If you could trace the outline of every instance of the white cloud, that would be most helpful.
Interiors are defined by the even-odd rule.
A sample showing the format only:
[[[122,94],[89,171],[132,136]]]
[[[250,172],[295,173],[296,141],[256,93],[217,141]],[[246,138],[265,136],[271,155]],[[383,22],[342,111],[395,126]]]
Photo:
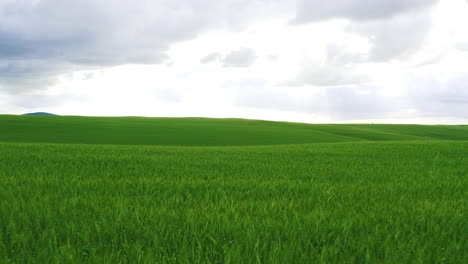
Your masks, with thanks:
[[[408,88],[408,97],[412,105],[412,108],[416,109],[425,117],[446,117],[448,116],[460,118],[468,118],[468,91],[467,87],[468,79],[468,71],[465,72],[448,74],[439,77],[437,73],[427,74],[415,74],[410,77]]]
[[[460,43],[456,45],[457,48],[462,51],[468,51],[468,43]]]
[[[125,1],[95,0],[72,1],[60,0],[0,1],[0,110],[9,113],[44,111],[61,114],[237,117],[312,122],[387,121],[455,123],[468,119],[466,86],[468,73],[468,36],[466,32],[468,5],[466,0],[400,0],[392,1],[330,0],[326,5],[318,1],[297,1],[279,0],[185,0],[177,1],[155,0]]]
[[[220,59],[221,58],[221,54],[217,52],[213,52],[215,53],[211,53],[203,57],[200,61],[200,62],[204,64],[216,61]]]
[[[315,63],[311,62],[306,65],[304,65],[301,71],[296,78],[286,83],[286,84],[294,86],[301,85],[326,86],[335,86],[350,85],[362,83],[369,81],[368,76],[354,69],[355,65],[345,66],[332,65],[325,63]]]
[[[376,61],[386,61],[394,59],[407,59],[420,49],[426,37],[430,30],[431,24],[430,13],[413,14],[398,16],[390,19],[374,21],[370,21],[361,23],[352,23],[348,29],[351,32],[356,33],[368,39],[372,47],[370,53],[369,60]]]
[[[215,28],[229,28],[238,29],[251,22],[276,15],[285,6],[284,1],[242,0],[225,0],[221,1],[199,0],[168,1],[162,0],[119,1],[105,0],[82,0],[78,1],[68,0],[26,0],[22,1],[2,1],[0,8],[0,61],[7,61],[9,71],[4,71],[0,78],[0,87],[13,93],[19,89],[33,89],[33,87],[23,86],[21,81],[17,84],[17,79],[27,78],[32,79],[37,75],[35,89],[51,85],[47,83],[41,84],[44,76],[53,80],[57,74],[68,72],[71,67],[80,70],[95,66],[103,67],[130,64],[155,64],[163,62],[169,58],[166,53],[173,44],[182,41],[192,39],[204,31]]]
[[[233,51],[229,53],[221,59],[224,67],[248,67],[252,65],[255,61],[257,58],[256,54],[254,50],[249,48],[241,48],[241,49]]]

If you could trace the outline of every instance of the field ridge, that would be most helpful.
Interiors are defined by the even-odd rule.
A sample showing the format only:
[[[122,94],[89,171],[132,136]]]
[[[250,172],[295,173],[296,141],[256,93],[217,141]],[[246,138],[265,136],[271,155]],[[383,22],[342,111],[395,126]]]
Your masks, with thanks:
[[[37,116],[22,116],[0,115],[0,125],[1,129],[0,142],[61,143],[93,144],[145,145],[178,146],[235,146],[258,145],[278,145],[336,142],[377,141],[450,140],[468,140],[468,126],[401,125],[359,124],[311,124],[239,119],[193,118],[158,118],[124,117]]]

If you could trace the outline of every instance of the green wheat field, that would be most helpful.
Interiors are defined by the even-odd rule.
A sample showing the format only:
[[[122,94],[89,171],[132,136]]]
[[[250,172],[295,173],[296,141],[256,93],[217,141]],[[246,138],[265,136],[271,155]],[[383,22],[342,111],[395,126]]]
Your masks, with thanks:
[[[468,126],[374,125],[319,125],[234,119],[181,118],[21,116],[2,115],[0,119],[0,263],[468,263],[467,251]]]

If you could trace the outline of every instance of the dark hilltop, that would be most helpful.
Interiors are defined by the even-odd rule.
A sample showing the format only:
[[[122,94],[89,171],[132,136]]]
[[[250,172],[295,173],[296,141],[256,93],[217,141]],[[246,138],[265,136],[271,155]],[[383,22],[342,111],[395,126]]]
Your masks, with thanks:
[[[27,113],[22,115],[33,116],[58,116],[55,114],[44,112],[35,112],[33,113]]]

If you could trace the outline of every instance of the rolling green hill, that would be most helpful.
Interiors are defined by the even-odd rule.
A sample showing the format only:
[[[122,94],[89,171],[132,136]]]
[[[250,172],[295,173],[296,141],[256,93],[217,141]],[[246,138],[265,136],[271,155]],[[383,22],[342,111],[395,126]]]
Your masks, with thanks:
[[[370,141],[435,140],[468,140],[468,126],[431,126],[409,125],[321,125],[237,119],[181,118],[108,117],[42,116],[18,116],[2,115],[0,119],[0,142],[74,143],[93,144],[148,145],[174,146],[234,146],[295,144],[337,142]]]
[[[5,116],[0,116],[0,263],[308,263],[468,263],[466,232],[468,169],[468,126],[372,125],[320,125],[235,119],[177,118],[34,116]]]

